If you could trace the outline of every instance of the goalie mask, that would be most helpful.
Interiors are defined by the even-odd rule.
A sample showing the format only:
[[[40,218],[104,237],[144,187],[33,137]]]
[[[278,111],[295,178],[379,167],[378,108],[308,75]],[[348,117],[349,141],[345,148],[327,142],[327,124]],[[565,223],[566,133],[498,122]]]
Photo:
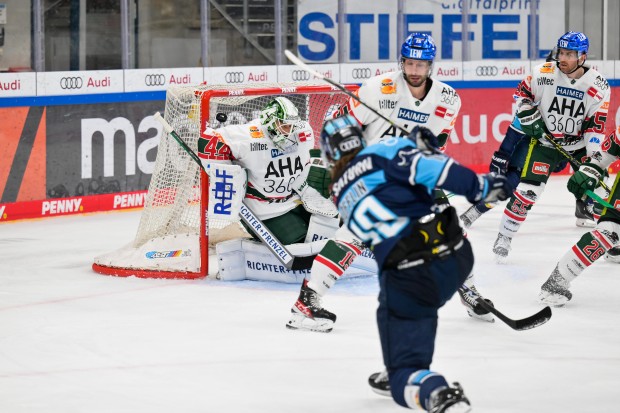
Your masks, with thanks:
[[[348,155],[352,155],[356,154],[365,147],[362,131],[358,122],[352,115],[347,115],[326,121],[322,129],[320,141],[323,156],[326,164],[330,165]]]
[[[268,136],[279,149],[286,153],[292,151],[294,147],[298,144],[294,131],[300,122],[299,112],[296,106],[288,99],[284,97],[277,97],[268,103],[266,107],[260,112],[260,123],[267,128]]]

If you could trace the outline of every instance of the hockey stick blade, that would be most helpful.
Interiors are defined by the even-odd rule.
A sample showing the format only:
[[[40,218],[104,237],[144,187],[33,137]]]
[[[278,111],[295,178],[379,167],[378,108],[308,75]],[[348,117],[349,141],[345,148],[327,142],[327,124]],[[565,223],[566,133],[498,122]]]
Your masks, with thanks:
[[[486,310],[492,313],[511,328],[518,331],[528,330],[544,324],[549,321],[552,315],[551,307],[547,306],[535,314],[526,318],[515,320],[508,317],[499,311],[492,305],[488,304],[482,297],[478,297],[477,303]]]

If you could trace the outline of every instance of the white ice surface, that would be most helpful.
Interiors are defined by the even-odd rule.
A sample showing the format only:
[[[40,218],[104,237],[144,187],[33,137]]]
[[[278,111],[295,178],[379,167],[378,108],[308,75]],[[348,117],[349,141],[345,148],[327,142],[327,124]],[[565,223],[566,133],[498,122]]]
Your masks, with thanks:
[[[284,328],[299,286],[247,281],[230,283],[211,280],[185,281],[106,277],[91,272],[92,257],[130,242],[138,225],[139,212],[124,212],[0,224],[0,413],[30,412],[61,413],[80,412],[298,412],[403,412],[392,400],[372,393],[367,384],[368,375],[383,368],[375,319],[377,278],[343,280],[326,296],[324,305],[339,316],[332,334],[291,331]],[[620,412],[617,392],[620,388],[620,265],[600,260],[573,283],[574,298],[565,308],[555,309],[550,323],[531,331],[515,332],[500,322],[489,324],[470,319],[457,299],[452,299],[441,311],[433,369],[444,374],[449,381],[460,381],[477,412]],[[554,177],[515,239],[508,264],[495,264],[491,252],[503,208],[497,208],[481,218],[469,232],[476,256],[477,286],[505,314],[519,319],[542,308],[536,301],[538,290],[562,254],[587,230],[574,226],[574,201],[565,188],[566,178]],[[462,198],[453,199],[461,212],[466,204]]]

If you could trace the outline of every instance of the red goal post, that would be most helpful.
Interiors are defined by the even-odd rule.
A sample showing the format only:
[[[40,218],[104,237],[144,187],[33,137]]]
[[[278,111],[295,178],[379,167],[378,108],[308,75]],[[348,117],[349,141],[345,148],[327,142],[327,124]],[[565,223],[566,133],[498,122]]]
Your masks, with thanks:
[[[237,217],[231,219],[219,217],[208,202],[209,177],[172,138],[163,133],[159,145],[154,168],[136,236],[131,243],[112,252],[95,257],[92,270],[101,274],[119,276],[134,276],[144,278],[171,278],[194,279],[217,273],[217,261],[209,262],[209,247],[225,240],[247,236]],[[166,95],[165,119],[194,152],[198,153],[198,138],[207,125],[216,128],[230,124],[242,124],[258,117],[260,111],[274,96],[285,96],[297,105],[302,119],[308,121],[314,131],[316,147],[324,121],[348,100],[348,95],[324,82],[309,83],[263,84],[239,86],[220,85],[174,86],[168,89]],[[225,113],[228,119],[222,123],[215,119],[218,113]],[[217,147],[204,151],[218,158]],[[353,93],[358,89],[358,85],[348,85],[347,89]]]

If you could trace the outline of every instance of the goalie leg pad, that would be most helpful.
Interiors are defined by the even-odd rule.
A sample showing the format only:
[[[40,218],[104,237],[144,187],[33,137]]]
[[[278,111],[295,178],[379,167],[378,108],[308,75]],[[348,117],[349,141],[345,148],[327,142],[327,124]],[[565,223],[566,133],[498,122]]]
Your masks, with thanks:
[[[219,263],[219,272],[218,279],[226,281],[237,281],[246,279],[250,280],[265,281],[272,281],[286,283],[301,283],[305,276],[309,274],[309,270],[289,270],[278,261],[267,247],[258,242],[245,239],[242,240],[238,239],[220,243],[216,247],[217,255]],[[317,245],[309,245],[304,250],[311,253],[313,248],[318,249]],[[307,245],[305,244],[293,244],[289,247],[299,252],[299,248],[295,249],[293,245]]]
[[[308,230],[306,235],[305,242],[308,243],[323,239],[332,238],[334,237],[336,232],[339,228],[339,219],[316,214],[312,214],[309,221]]]

